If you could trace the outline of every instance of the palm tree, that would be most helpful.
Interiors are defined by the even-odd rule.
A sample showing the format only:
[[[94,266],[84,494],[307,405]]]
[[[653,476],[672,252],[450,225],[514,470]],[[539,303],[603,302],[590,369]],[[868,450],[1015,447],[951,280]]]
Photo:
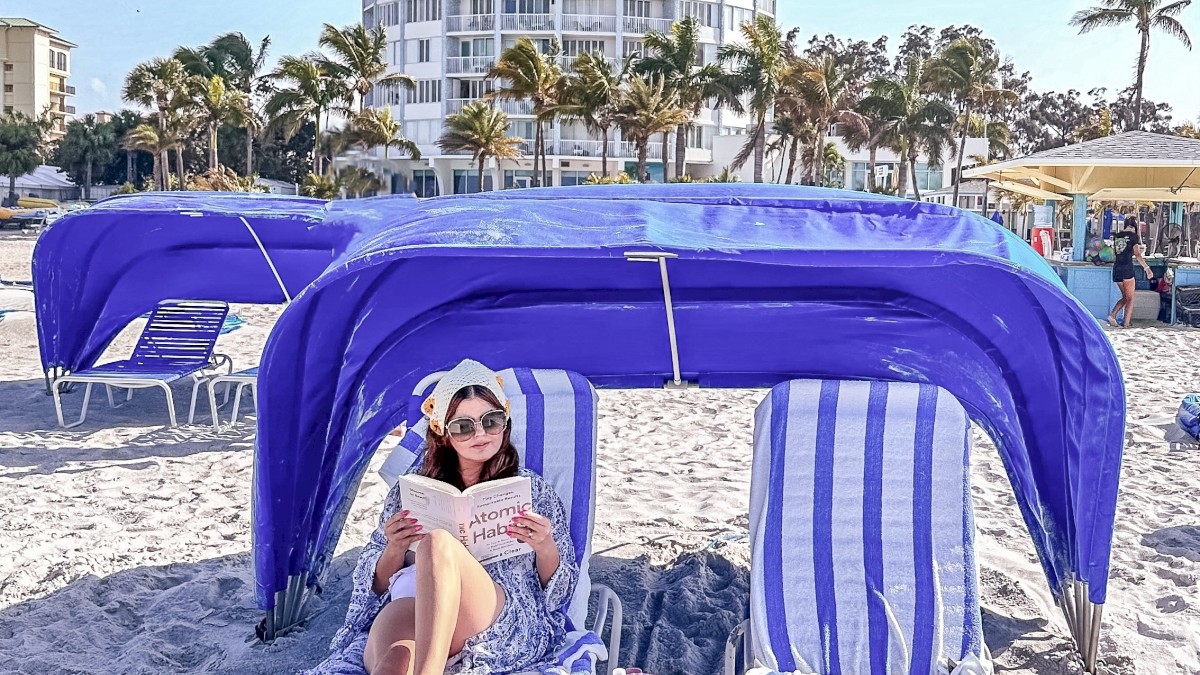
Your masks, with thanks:
[[[785,76],[785,87],[794,90],[806,104],[815,130],[815,136],[811,154],[812,174],[818,184],[822,184],[824,175],[823,168],[825,153],[827,130],[832,124],[839,123],[845,127],[861,127],[864,123],[863,119],[854,109],[854,98],[853,83],[844,68],[828,55],[820,59],[798,59],[794,61]]]
[[[223,124],[229,122],[240,122],[247,116],[251,114],[249,101],[241,92],[227,87],[223,76],[213,75],[205,82],[205,86],[198,89],[194,104],[194,110],[207,131],[208,141],[208,169],[213,170],[218,168],[218,131]]]
[[[551,53],[542,55],[530,39],[522,38],[513,46],[504,51],[494,67],[489,70],[488,77],[505,81],[499,88],[485,97],[489,100],[532,100],[536,126],[533,186],[537,186],[544,182],[548,171],[546,158],[544,124],[553,120],[559,111],[566,86],[565,76],[557,63],[558,49],[556,42],[551,49]],[[541,174],[539,174],[539,157],[541,162]]]
[[[508,136],[508,117],[504,112],[482,102],[474,102],[464,106],[461,112],[449,115],[445,122],[443,134],[436,142],[439,148],[448,152],[463,151],[470,152],[478,166],[478,179],[480,192],[484,190],[484,169],[487,158],[494,157],[499,161],[520,157],[521,138]]]
[[[288,140],[309,120],[314,121],[316,126],[312,159],[314,174],[321,174],[320,150],[322,118],[332,112],[347,112],[344,103],[349,96],[343,81],[330,71],[328,62],[317,54],[304,57],[286,56],[280,59],[278,66],[268,77],[274,82],[286,85],[272,93],[265,107],[265,113],[271,120],[271,125],[278,128]]]
[[[415,160],[421,159],[421,153],[416,143],[401,135],[401,124],[392,117],[390,108],[365,110],[350,120],[351,139],[366,148],[384,147],[384,161],[390,160],[389,151],[391,146],[403,152],[407,152]]]
[[[602,179],[608,177],[609,134],[616,123],[616,111],[622,96],[622,88],[632,72],[633,56],[627,57],[618,72],[604,57],[596,54],[584,53],[577,57],[564,88],[562,105],[559,112],[565,117],[582,121],[588,132],[601,138]]]
[[[1069,24],[1078,28],[1081,35],[1097,28],[1122,25],[1131,22],[1135,23],[1141,40],[1136,69],[1134,120],[1135,130],[1141,130],[1143,113],[1142,107],[1144,75],[1149,53],[1150,36],[1152,29],[1158,29],[1180,41],[1190,50],[1192,46],[1190,38],[1183,25],[1176,17],[1191,4],[1191,0],[1179,0],[1163,6],[1164,0],[1101,0],[1102,5],[1077,12]]]
[[[937,89],[951,95],[958,104],[958,126],[960,135],[952,202],[957,205],[960,189],[962,168],[965,157],[966,143],[973,113],[992,105],[1015,102],[1017,94],[998,85],[999,57],[992,54],[978,39],[956,39],[931,61],[930,68],[931,83]]]
[[[123,140],[122,145],[127,151],[136,152],[147,152],[153,156],[153,179],[157,189],[164,190],[169,189],[169,182],[167,176],[168,166],[162,158],[166,157],[167,151],[174,147],[173,142],[167,139],[161,134],[156,124],[141,124],[130,131]]]
[[[58,153],[60,161],[68,167],[82,167],[84,178],[84,199],[90,201],[94,167],[99,164],[105,164],[113,157],[116,140],[110,125],[99,123],[94,115],[88,113],[80,120],[75,120],[69,123],[65,135],[59,144]]]
[[[669,35],[656,32],[646,33],[643,44],[647,54],[638,65],[639,71],[665,77],[669,88],[675,92],[680,106],[688,112],[688,119],[676,130],[675,167],[676,178],[681,178],[685,172],[687,141],[690,132],[705,103],[715,99],[718,105],[735,99],[724,70],[717,64],[700,65],[696,56],[702,45],[700,38],[701,27],[696,17],[688,16],[672,24]],[[664,158],[668,155],[664,144]]]
[[[15,184],[18,177],[31,173],[42,164],[43,156],[40,147],[40,132],[35,121],[22,113],[10,111],[0,118],[0,173],[9,177],[8,196],[4,204],[16,202]]]
[[[861,102],[860,107],[869,115],[878,118],[883,125],[882,136],[900,158],[897,183],[897,195],[907,195],[909,170],[915,175],[917,158],[923,151],[930,166],[940,164],[943,151],[954,142],[951,127],[955,119],[955,111],[943,101],[926,93],[928,79],[925,75],[925,63],[915,58],[909,60],[904,75],[878,79],[869,86],[870,95]],[[919,200],[919,189],[914,182],[915,191]]]
[[[254,135],[261,125],[256,109],[255,102],[261,83],[259,75],[263,69],[271,41],[269,36],[262,38],[257,50],[241,32],[231,32],[219,36],[208,44],[195,49],[182,47],[176,49],[175,56],[191,74],[202,76],[207,80],[215,75],[221,76],[229,87],[241,93],[246,104],[240,115],[240,124],[246,131],[246,176],[253,175]]]
[[[327,68],[337,76],[345,80],[347,89],[356,93],[358,113],[365,109],[365,97],[375,85],[386,83],[398,84],[411,89],[417,84],[412,77],[402,73],[387,74],[387,64],[386,60],[387,40],[385,29],[381,26],[367,28],[360,24],[351,25],[340,29],[326,22],[323,27],[319,42],[320,46],[329,50],[334,56],[328,60]]]
[[[124,100],[154,109],[157,114],[159,137],[167,136],[167,119],[170,113],[184,106],[191,97],[195,83],[181,62],[175,59],[157,58],[138,65],[127,75],[122,94]],[[167,189],[165,167],[159,177],[164,181],[160,184],[161,189]],[[165,147],[159,159],[163,167],[168,165]]]
[[[773,108],[787,65],[784,39],[776,22],[768,16],[761,15],[739,27],[744,42],[725,45],[718,53],[719,60],[732,68],[731,89],[741,95],[749,94],[748,109],[753,118],[753,128],[746,145],[734,159],[733,168],[742,167],[752,153],[754,157],[754,182],[762,182],[766,139],[767,119]],[[739,112],[740,104],[736,99],[730,103],[733,110]]]
[[[647,182],[648,147],[651,137],[684,123],[688,116],[688,111],[680,107],[676,93],[667,88],[665,78],[658,76],[652,83],[641,77],[632,78],[625,90],[623,100],[616,113],[616,119],[624,137],[634,142],[637,149],[637,178],[639,182]]]
[[[884,121],[873,115],[869,114],[860,103],[856,108],[862,123],[848,126],[842,128],[842,138],[850,150],[857,153],[866,148],[868,152],[866,183],[866,191],[873,192],[877,189],[875,174],[875,170],[877,163],[878,150],[886,145],[888,126]]]

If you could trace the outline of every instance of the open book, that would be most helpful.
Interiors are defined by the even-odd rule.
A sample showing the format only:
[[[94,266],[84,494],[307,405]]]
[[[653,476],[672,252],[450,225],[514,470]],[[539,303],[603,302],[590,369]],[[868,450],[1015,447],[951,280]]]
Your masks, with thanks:
[[[505,529],[522,510],[532,510],[531,482],[528,478],[519,476],[480,483],[461,492],[447,483],[416,474],[406,474],[398,479],[400,501],[403,508],[422,525],[425,533],[439,528],[454,534],[477,560],[486,564],[532,551],[531,547],[509,536]]]

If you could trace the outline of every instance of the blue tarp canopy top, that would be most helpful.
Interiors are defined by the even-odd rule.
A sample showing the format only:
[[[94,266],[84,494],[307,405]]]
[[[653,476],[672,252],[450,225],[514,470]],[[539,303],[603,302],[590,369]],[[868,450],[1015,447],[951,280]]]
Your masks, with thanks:
[[[625,259],[626,252],[659,251],[678,255],[668,263],[683,377],[706,387],[767,387],[790,378],[877,379],[935,383],[954,393],[996,442],[1050,585],[1058,593],[1072,576],[1090,583],[1090,598],[1104,601],[1124,428],[1124,387],[1113,349],[1096,321],[1069,295],[1052,269],[1024,243],[985,218],[946,207],[850,192],[761,185],[673,185],[535,189],[423,200],[403,207],[383,199],[331,205],[326,224],[368,231],[284,311],[267,344],[262,367],[254,491],[254,549],[259,605],[269,610],[292,576],[315,583],[326,569],[359,481],[378,442],[405,418],[420,415],[409,399],[419,379],[471,356],[496,369],[519,366],[576,370],[601,387],[661,387],[672,373],[659,266]]]
[[[62,218],[46,230],[36,246],[33,265],[40,350],[45,370],[77,371],[94,365],[108,344],[130,320],[150,310],[163,299],[203,299],[253,303],[279,303],[285,300],[280,280],[293,296],[312,281],[346,248],[353,232],[324,224],[325,202],[312,199],[255,194],[187,193],[151,193],[114,197]],[[260,247],[262,242],[281,278],[277,280]]]

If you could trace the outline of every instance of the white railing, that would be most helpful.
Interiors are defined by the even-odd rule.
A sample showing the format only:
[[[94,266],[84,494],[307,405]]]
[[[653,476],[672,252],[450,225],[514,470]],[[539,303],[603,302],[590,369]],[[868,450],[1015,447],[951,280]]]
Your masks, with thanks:
[[[562,69],[569,69],[573,67],[578,55],[560,55],[555,60]],[[604,60],[614,69],[620,69],[623,60],[612,57],[605,57]]]
[[[523,139],[521,143],[518,147],[521,153],[527,157],[533,157],[536,145],[534,139]],[[547,156],[553,155],[557,154],[557,146],[552,139],[547,139],[544,144],[545,152]]]
[[[446,73],[455,74],[486,74],[491,67],[496,63],[496,56],[471,56],[469,57],[447,57]]]
[[[592,32],[613,33],[617,32],[617,17],[613,16],[589,15],[579,15],[563,14],[561,30],[567,32]]]
[[[619,145],[619,154],[614,153],[614,157],[633,159],[637,159],[637,147],[635,143],[631,141],[622,141]],[[652,142],[647,145],[648,153],[648,159],[655,160],[661,160],[663,156],[662,142]]]
[[[652,32],[669,33],[672,21],[670,19],[637,17],[625,17],[624,20],[623,32],[641,35]]]
[[[550,14],[501,14],[501,30],[506,31],[540,31],[551,32],[555,30],[554,23],[554,16]]]
[[[602,141],[593,139],[582,140],[562,139],[559,143],[559,151],[562,156],[600,158],[602,154]],[[636,144],[630,141],[622,141],[610,140],[608,147],[608,159],[637,159],[637,154]],[[662,142],[648,144],[648,160],[662,160]]]
[[[495,107],[509,115],[532,115],[533,105],[532,101],[527,99],[519,100],[496,100],[489,102],[484,99],[475,99],[464,98],[460,99],[447,99],[447,114],[452,114],[461,112],[464,107],[469,104],[479,102],[489,103]]]
[[[487,14],[489,15],[449,15],[446,17],[447,27],[447,32],[490,32],[495,30],[495,15]]]

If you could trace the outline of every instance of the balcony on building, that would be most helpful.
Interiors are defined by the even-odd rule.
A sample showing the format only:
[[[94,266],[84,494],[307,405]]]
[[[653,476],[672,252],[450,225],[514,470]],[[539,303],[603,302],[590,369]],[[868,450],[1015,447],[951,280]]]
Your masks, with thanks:
[[[500,99],[489,101],[479,98],[457,98],[447,100],[447,114],[459,113],[467,105],[479,102],[483,102],[493,106],[510,116],[533,116],[533,103],[530,99],[514,100],[508,100]]]
[[[497,56],[451,56],[446,58],[446,70],[447,74],[456,75],[485,75],[495,65]]]
[[[446,30],[448,34],[459,33],[488,32],[494,32],[496,24],[494,14],[474,14],[470,15],[447,15],[446,20]]]

